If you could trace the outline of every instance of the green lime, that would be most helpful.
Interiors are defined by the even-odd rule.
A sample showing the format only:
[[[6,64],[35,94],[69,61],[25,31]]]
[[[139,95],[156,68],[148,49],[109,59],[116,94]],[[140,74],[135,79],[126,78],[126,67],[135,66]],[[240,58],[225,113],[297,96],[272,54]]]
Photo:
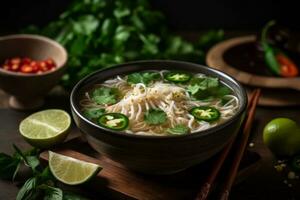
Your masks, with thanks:
[[[263,140],[265,144],[269,147],[271,151],[280,156],[292,156],[296,154],[298,152],[300,152],[300,131],[299,127],[296,122],[290,119],[286,118],[276,118],[269,122],[265,127],[263,133]]]
[[[66,184],[71,185],[77,185],[83,183],[87,181],[94,176],[102,169],[100,166],[96,164],[83,161],[56,153],[49,151],[49,164],[50,170],[56,179]]]
[[[47,148],[52,146],[63,141],[66,137],[71,123],[71,119],[68,113],[63,110],[55,109],[51,109],[37,112],[29,116],[22,121],[19,126],[19,130],[21,134],[26,140],[29,143],[33,146],[40,148]]]

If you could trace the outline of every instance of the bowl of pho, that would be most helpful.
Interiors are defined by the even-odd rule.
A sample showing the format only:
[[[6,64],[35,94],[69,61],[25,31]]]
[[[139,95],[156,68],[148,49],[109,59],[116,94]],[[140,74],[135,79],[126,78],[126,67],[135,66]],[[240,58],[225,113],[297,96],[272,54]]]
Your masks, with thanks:
[[[84,78],[73,88],[70,99],[72,112],[75,122],[91,146],[100,153],[130,169],[146,173],[157,174],[168,174],[177,172],[205,161],[217,153],[237,134],[245,114],[247,102],[247,97],[244,89],[235,79],[217,70],[200,65],[186,62],[163,60],[153,60],[151,61],[140,61],[122,64],[104,70],[98,71]]]

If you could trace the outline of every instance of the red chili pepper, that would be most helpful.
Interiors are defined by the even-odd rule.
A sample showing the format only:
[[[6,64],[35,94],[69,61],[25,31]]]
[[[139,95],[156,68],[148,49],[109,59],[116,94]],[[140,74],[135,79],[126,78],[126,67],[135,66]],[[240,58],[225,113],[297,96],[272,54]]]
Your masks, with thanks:
[[[299,72],[297,65],[289,58],[283,54],[282,53],[278,53],[277,55],[276,53],[276,59],[280,66],[280,72],[281,76],[288,77],[294,77],[298,76]]]
[[[13,71],[18,71],[19,69],[19,64],[13,64],[10,66],[10,70]]]
[[[30,73],[41,73],[49,71],[54,69],[56,66],[55,61],[54,63],[53,59],[49,58],[43,61],[36,61],[31,59],[27,57],[22,58],[18,57],[13,57],[15,58],[7,59],[6,59],[3,65],[0,65],[0,67],[6,70],[15,72]]]
[[[20,71],[24,73],[32,73],[33,70],[31,66],[29,65],[22,65],[21,70]]]
[[[31,64],[31,62],[36,62],[34,61],[33,61],[29,58],[26,57],[22,59],[22,64]]]
[[[12,58],[10,61],[11,64],[14,65],[19,65],[21,63],[21,59],[19,58]]]

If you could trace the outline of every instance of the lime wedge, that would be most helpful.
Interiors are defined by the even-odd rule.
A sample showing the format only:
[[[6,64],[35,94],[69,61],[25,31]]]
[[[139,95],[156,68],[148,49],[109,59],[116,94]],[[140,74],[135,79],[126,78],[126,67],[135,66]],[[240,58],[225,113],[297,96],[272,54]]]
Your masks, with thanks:
[[[19,130],[21,134],[26,140],[29,143],[33,146],[40,148],[47,148],[63,141],[66,137],[71,123],[71,119],[68,113],[63,110],[55,109],[50,109],[38,112],[37,112],[29,116],[22,121],[19,126]]]
[[[49,151],[49,166],[51,171],[55,178],[64,183],[70,185],[77,185],[83,183],[87,181],[95,175],[102,169],[99,165],[83,161],[56,153]]]

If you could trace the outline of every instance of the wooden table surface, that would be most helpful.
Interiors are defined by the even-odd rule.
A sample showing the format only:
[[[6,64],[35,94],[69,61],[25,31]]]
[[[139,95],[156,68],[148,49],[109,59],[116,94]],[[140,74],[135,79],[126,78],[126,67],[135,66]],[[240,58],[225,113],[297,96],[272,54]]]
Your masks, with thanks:
[[[278,117],[288,117],[293,119],[300,123],[300,111],[299,107],[273,108],[269,107],[258,107],[252,132],[251,140],[256,145],[250,149],[259,153],[262,158],[261,166],[256,173],[252,175],[244,181],[233,188],[230,199],[237,200],[255,200],[276,199],[293,200],[300,199],[300,180],[296,181],[299,182],[291,188],[282,182],[286,177],[277,172],[276,171],[273,166],[274,162],[274,157],[266,147],[262,144],[262,130],[265,124],[273,118]],[[1,138],[0,143],[0,152],[11,153],[12,149],[11,143],[14,143],[25,148],[29,146],[16,132],[20,119],[26,117],[30,112],[15,111],[8,108],[7,102],[8,96],[1,91],[0,92],[0,116],[5,116],[8,123],[2,123],[4,119],[0,119],[0,134]],[[68,95],[59,95],[54,92],[46,98],[46,108],[61,108],[69,111]],[[0,180],[0,200],[6,200],[15,199],[18,189],[17,185],[7,181]],[[79,132],[76,128],[73,134],[79,134]]]

